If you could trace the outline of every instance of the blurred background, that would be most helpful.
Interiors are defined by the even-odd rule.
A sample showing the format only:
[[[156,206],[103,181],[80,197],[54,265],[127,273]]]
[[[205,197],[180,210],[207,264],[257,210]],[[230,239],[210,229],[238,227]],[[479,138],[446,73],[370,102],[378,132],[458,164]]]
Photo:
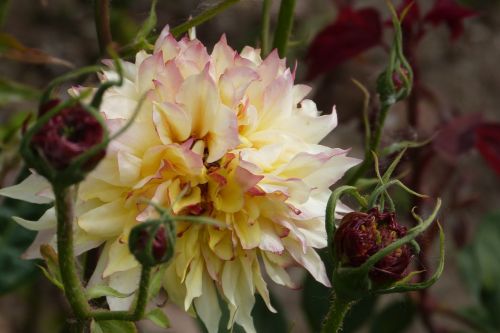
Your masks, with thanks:
[[[500,322],[500,129],[500,2],[496,0],[416,0],[403,25],[406,51],[416,75],[415,90],[408,100],[398,103],[389,113],[382,141],[383,148],[405,140],[431,142],[417,149],[408,150],[397,172],[415,190],[433,198],[442,197],[444,204],[440,220],[446,232],[446,265],[444,274],[434,286],[425,292],[370,298],[357,304],[348,318],[344,332],[396,333],[499,332]],[[353,78],[362,83],[371,94],[369,109],[372,115],[378,109],[375,91],[377,77],[384,68],[393,35],[385,0],[297,0],[296,14],[288,60],[290,66],[299,66],[295,82],[310,84],[314,89],[308,97],[317,102],[319,111],[330,112],[335,104],[340,124],[325,141],[326,145],[353,149],[351,155],[362,158],[363,154],[363,129],[361,119],[365,95],[352,82]],[[0,188],[14,184],[27,175],[17,153],[20,125],[37,107],[37,98],[49,81],[71,69],[99,62],[99,53],[91,0],[17,0],[0,2]],[[20,257],[35,235],[17,225],[9,218],[14,215],[35,219],[47,208],[0,198],[0,333],[61,332],[68,308],[61,293],[43,277],[36,261],[23,261]],[[270,314],[259,301],[254,312],[258,332],[293,332],[297,333],[318,332],[328,305],[328,291],[298,270],[293,274],[303,281],[301,289],[293,290],[272,286],[272,292],[279,315]],[[262,0],[242,0],[229,9],[197,29],[197,37],[210,49],[225,33],[230,45],[238,50],[247,45],[258,45]],[[127,45],[149,14],[150,0],[114,0],[111,12],[112,36],[117,45]],[[180,1],[158,1],[158,31],[165,25],[175,26],[213,6],[217,1],[188,0]],[[415,269],[423,271],[421,278],[432,274],[438,258],[435,230],[431,230],[421,238],[422,254],[413,260]],[[433,200],[417,200],[403,193],[394,192],[400,220],[412,224],[408,213],[414,205],[424,215],[432,206]],[[204,332],[197,322],[172,305],[166,304],[172,325],[168,332]],[[273,4],[272,25],[276,22],[279,5],[277,0]],[[155,328],[145,323],[141,325],[143,332],[157,332]],[[398,1],[393,3],[398,9],[412,1]],[[381,162],[386,167],[393,156],[389,153]]]

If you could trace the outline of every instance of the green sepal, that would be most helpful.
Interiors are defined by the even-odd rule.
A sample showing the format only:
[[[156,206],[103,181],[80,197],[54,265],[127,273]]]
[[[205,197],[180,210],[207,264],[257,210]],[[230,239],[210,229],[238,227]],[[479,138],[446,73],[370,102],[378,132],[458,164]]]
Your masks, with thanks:
[[[129,249],[139,263],[145,266],[155,266],[159,264],[167,262],[172,258],[174,251],[176,236],[172,221],[164,221],[157,219],[159,220],[150,220],[136,225],[131,231],[129,237]],[[165,251],[161,258],[157,258],[154,253],[154,248],[153,244],[158,233],[163,233],[165,241]]]

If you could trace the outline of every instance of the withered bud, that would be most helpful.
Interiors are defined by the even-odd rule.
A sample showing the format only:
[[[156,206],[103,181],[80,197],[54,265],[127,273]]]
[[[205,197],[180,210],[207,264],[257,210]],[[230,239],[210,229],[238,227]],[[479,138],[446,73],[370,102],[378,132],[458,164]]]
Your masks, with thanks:
[[[334,236],[334,244],[336,256],[343,266],[357,267],[366,262],[368,258],[398,239],[405,236],[407,232],[407,228],[397,223],[394,212],[381,212],[376,208],[372,208],[367,213],[357,212],[348,213],[344,216],[337,231]],[[375,282],[382,283],[400,280],[406,275],[406,270],[410,262],[412,256],[412,252],[409,246],[405,244],[380,260],[375,265],[369,273],[370,278]]]
[[[63,110],[53,117],[33,136],[31,144],[35,148],[42,153],[51,166],[58,170],[62,170],[69,166],[73,159],[79,156],[95,145],[101,143],[104,137],[104,131],[101,125],[94,116],[85,110],[79,103]],[[83,167],[84,171],[91,171],[105,155],[104,150],[85,163]],[[54,99],[42,105],[39,111],[39,116],[41,116],[59,104],[60,100]]]

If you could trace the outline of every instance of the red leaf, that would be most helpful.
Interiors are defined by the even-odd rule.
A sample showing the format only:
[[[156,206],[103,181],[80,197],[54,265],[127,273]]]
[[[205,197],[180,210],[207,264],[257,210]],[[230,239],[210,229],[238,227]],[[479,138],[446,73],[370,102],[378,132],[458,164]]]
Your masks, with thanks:
[[[475,145],[478,150],[493,170],[500,176],[500,123],[484,123],[476,127],[475,132]]]
[[[472,113],[458,116],[452,119],[440,128],[436,137],[433,141],[433,146],[436,152],[444,159],[451,163],[455,163],[458,157],[474,148],[475,142],[475,130],[482,122],[482,115],[478,113]]]
[[[478,15],[476,11],[469,9],[458,4],[453,0],[436,0],[434,7],[430,11],[426,16],[424,20],[431,23],[434,25],[438,25],[443,23],[447,25],[451,32],[451,36],[453,40],[454,40],[461,36],[464,30],[463,23],[464,19]]]
[[[382,22],[379,14],[377,10],[372,8],[367,8],[355,10],[350,7],[345,7],[341,9],[336,21],[319,32],[311,44],[307,56],[307,60],[309,64],[309,71],[308,78],[314,78],[319,74],[327,72],[340,64],[377,45],[381,42],[382,34]]]

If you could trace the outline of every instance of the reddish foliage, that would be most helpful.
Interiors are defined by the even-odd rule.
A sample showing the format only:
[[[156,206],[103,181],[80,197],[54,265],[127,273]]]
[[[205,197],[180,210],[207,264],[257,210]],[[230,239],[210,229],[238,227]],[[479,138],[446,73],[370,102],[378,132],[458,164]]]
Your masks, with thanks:
[[[479,113],[470,113],[472,114],[459,115],[441,126],[436,137],[433,141],[433,148],[441,157],[451,163],[455,163],[460,156],[474,148],[475,128],[483,122],[482,115]]]
[[[451,36],[454,41],[456,39],[462,35],[464,29],[463,24],[464,19],[478,15],[477,12],[462,6],[458,4],[453,0],[436,0],[434,7],[430,11],[425,17],[425,21],[432,23],[434,25],[438,25],[443,23],[447,25],[451,32]]]
[[[493,170],[500,176],[500,123],[484,123],[476,127],[475,132],[475,145],[478,150]]]
[[[350,7],[345,7],[341,9],[336,21],[322,30],[314,39],[308,51],[307,58],[309,65],[309,78],[314,78],[319,74],[329,71],[338,65],[363,52],[371,48],[380,44],[382,36],[382,23],[380,15],[376,9],[370,8],[366,8],[355,10]]]

